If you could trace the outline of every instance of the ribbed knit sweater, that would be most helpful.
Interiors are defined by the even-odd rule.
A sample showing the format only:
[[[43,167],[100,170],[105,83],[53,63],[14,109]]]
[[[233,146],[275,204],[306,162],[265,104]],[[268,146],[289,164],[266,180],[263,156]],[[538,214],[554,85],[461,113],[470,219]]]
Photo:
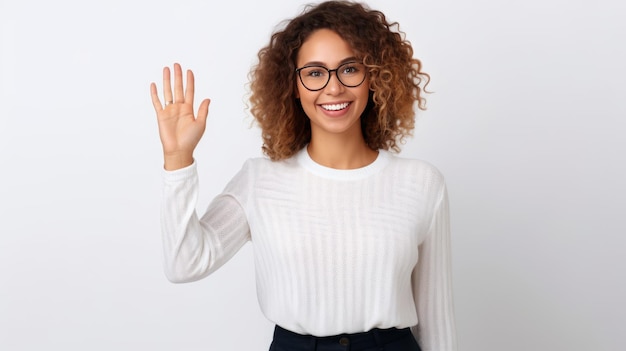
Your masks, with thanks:
[[[197,216],[198,180],[196,164],[176,171],[163,171],[164,184],[162,222],[166,276],[173,282],[191,282],[207,276],[225,263],[249,240],[253,245],[258,300],[262,311],[269,320],[296,333],[323,336],[360,332],[376,328],[411,327],[423,351],[456,351],[456,341],[451,281],[449,214],[446,189],[443,177],[437,169],[424,161],[401,158],[381,149],[373,164],[358,169],[342,170],[328,168],[314,162],[305,149],[284,161],[271,161],[265,158],[250,159],[212,202],[202,216]]]

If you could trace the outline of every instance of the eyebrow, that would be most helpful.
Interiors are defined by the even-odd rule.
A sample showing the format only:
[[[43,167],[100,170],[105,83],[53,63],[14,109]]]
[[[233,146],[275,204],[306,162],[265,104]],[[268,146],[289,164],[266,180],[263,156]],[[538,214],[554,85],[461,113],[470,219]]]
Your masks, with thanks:
[[[300,67],[313,66],[320,66],[327,67],[327,66],[324,62],[318,61],[312,61],[304,64]],[[339,66],[345,63],[350,62],[358,62],[358,59],[355,57],[349,57],[340,61],[338,65],[336,66]]]

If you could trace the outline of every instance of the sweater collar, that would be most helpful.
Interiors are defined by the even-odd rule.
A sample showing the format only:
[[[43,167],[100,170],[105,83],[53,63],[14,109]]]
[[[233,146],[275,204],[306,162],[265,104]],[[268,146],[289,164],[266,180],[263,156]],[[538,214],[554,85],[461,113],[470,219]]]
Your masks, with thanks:
[[[356,180],[366,178],[379,172],[386,166],[392,156],[388,151],[382,149],[378,150],[378,157],[371,163],[363,167],[354,169],[337,169],[324,166],[314,161],[310,156],[307,150],[307,147],[303,147],[296,155],[296,158],[299,165],[308,171],[320,177],[341,180]]]

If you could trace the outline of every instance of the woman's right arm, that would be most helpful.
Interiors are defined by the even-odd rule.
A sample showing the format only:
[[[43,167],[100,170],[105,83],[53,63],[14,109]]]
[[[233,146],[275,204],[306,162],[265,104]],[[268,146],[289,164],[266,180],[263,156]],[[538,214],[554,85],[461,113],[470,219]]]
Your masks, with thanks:
[[[245,169],[235,176],[225,191],[214,199],[202,217],[197,217],[196,206],[198,198],[198,177],[195,163],[190,166],[176,171],[163,171],[163,197],[161,211],[161,222],[164,256],[164,268],[167,278],[174,283],[181,283],[195,281],[205,277],[226,263],[250,238],[250,233],[246,215],[244,210],[240,203],[230,191],[229,187],[234,186],[242,189],[246,186],[239,186],[239,181],[244,179]]]
[[[150,85],[151,96],[158,122],[159,133],[164,155],[163,192],[161,219],[166,276],[170,281],[178,283],[194,281],[203,278],[218,268],[237,252],[250,238],[248,225],[245,213],[239,202],[231,195],[225,193],[215,198],[203,216],[199,219],[196,212],[198,193],[198,177],[193,156],[193,152],[204,132],[210,100],[206,99],[201,102],[196,118],[193,111],[194,95],[194,77],[192,71],[187,71],[187,88],[183,88],[182,70],[179,64],[174,64],[174,89],[172,94],[170,70],[167,66],[163,70],[163,88],[165,107],[161,103],[155,82]]]

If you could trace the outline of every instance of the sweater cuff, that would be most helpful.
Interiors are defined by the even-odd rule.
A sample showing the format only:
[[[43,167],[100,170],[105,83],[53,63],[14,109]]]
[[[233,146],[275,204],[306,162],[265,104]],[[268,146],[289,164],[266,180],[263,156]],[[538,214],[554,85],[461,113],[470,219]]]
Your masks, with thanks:
[[[162,177],[164,181],[169,182],[174,182],[186,180],[196,175],[197,173],[197,165],[194,158],[193,163],[186,167],[175,170],[169,171],[162,168]]]

